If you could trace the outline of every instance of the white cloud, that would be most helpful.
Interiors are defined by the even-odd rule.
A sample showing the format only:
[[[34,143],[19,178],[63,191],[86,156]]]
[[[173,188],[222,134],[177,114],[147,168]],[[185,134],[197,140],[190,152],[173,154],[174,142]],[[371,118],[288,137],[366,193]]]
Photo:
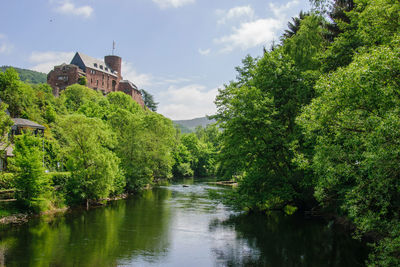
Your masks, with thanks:
[[[202,117],[206,115],[210,115],[215,114],[216,108],[213,102],[218,92],[217,88],[210,90],[206,90],[206,87],[197,84],[193,84],[181,87],[171,86],[165,91],[158,94],[156,98],[160,103],[158,110],[158,112],[172,119],[178,120],[181,119],[189,119],[197,117]]]
[[[230,34],[214,39],[215,43],[224,46],[221,50],[223,52],[229,52],[235,49],[240,49],[244,50],[255,47],[268,44],[279,38],[279,33],[286,25],[288,20],[298,12],[296,8],[299,4],[299,0],[294,0],[280,6],[277,6],[273,4],[269,4],[269,11],[270,9],[274,17],[255,19],[254,13],[252,21],[241,22],[238,27],[232,27]],[[238,9],[231,14],[245,14],[245,12]],[[227,15],[224,17],[220,19],[224,19]],[[249,11],[247,11],[250,15]]]
[[[189,4],[191,4],[195,2],[195,0],[151,0],[155,3],[161,8],[167,8],[171,7],[176,8]]]
[[[208,55],[211,51],[211,49],[206,49],[202,50],[204,49],[199,49],[198,52],[202,55]]]
[[[59,5],[55,10],[60,13],[70,15],[81,16],[85,18],[90,18],[93,13],[94,10],[93,9],[91,6],[87,5],[79,7],[75,6],[76,5],[69,0],[64,0],[60,2],[59,1]]]
[[[216,44],[221,44],[225,47],[221,50],[224,52],[230,52],[236,48],[240,48],[244,50],[257,46],[268,43],[272,41],[277,38],[277,31],[282,27],[282,22],[276,19],[260,19],[258,20],[241,24],[239,28],[233,28],[233,33],[214,40]]]
[[[122,69],[121,71],[124,78],[125,79],[129,80],[132,82],[141,89],[145,88],[145,87],[153,84],[153,76],[150,74],[138,73],[132,64],[128,62],[126,62],[122,61]]]
[[[14,47],[8,40],[6,36],[2,34],[0,34],[0,54],[7,54],[11,53]]]
[[[298,6],[299,5],[299,1],[298,0],[294,0],[289,2],[288,1],[285,5],[279,6],[274,5],[276,4],[271,3],[269,4],[270,8],[274,14],[277,18],[284,16],[286,17],[289,15],[286,13],[292,9]]]
[[[216,22],[219,24],[224,24],[231,20],[236,20],[240,18],[250,20],[248,19],[252,19],[255,17],[255,13],[252,7],[248,5],[249,6],[240,6],[232,8],[227,11],[223,10],[217,10],[216,13],[222,17]]]
[[[75,53],[73,52],[60,52],[52,51],[40,52],[34,51],[36,52],[32,52],[29,58],[29,61],[35,65],[30,68],[34,70],[45,73],[51,72],[49,71],[52,70],[54,66],[59,65],[63,63],[69,63],[72,59]]]

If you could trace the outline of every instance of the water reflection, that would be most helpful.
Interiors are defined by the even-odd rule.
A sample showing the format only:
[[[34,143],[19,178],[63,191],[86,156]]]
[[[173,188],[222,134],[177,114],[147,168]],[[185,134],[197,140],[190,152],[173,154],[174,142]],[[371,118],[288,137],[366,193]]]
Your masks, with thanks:
[[[88,211],[80,211],[57,218],[48,223],[42,220],[1,232],[1,240],[0,247],[5,246],[5,266],[117,266],[120,261],[130,261],[136,257],[144,257],[148,262],[159,261],[166,255],[169,245],[169,236],[168,226],[170,219],[170,211],[168,206],[162,204],[164,200],[172,193],[167,190],[159,190],[155,192],[147,190],[142,196],[124,201],[116,201],[109,206]]]
[[[216,189],[217,187],[190,179],[183,181],[189,187],[183,187],[181,183],[153,189],[131,199],[113,202],[109,206],[86,211],[78,211],[50,220],[43,218],[22,226],[14,227],[0,231],[0,266],[354,266],[361,265],[365,257],[365,249],[333,226],[327,227],[323,223],[292,216],[285,216],[278,214],[268,217],[256,215],[246,216],[235,213],[215,201],[208,198],[208,189]],[[224,187],[219,190],[229,190]]]
[[[235,215],[226,220],[214,220],[210,225],[210,231],[215,232],[219,232],[224,229],[230,231],[234,231],[236,236],[234,241],[222,247],[215,248],[214,252],[219,262],[223,262],[223,266],[342,266],[364,266],[366,251],[365,246],[356,241],[349,238],[348,233],[343,232],[340,227],[333,225],[327,225],[322,222],[313,220],[306,219],[301,216],[287,216],[281,213],[274,213],[267,217],[262,215],[253,214],[248,216],[242,215]]]

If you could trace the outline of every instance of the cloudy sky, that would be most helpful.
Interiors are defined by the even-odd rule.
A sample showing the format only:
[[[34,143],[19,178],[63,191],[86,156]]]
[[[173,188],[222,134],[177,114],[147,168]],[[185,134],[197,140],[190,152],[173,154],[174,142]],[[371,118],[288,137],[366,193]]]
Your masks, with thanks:
[[[0,14],[1,19],[0,36],[0,65],[10,65],[48,73],[54,66],[64,62],[69,63],[76,51],[98,58],[111,54],[113,41],[117,42],[115,53],[123,58],[122,76],[154,95],[159,105],[158,112],[172,119],[189,119],[212,114],[216,111],[213,102],[219,87],[235,78],[235,68],[247,54],[254,56],[261,56],[263,46],[269,47],[274,40],[278,41],[290,18],[298,14],[300,10],[309,10],[308,0],[120,0],[0,0],[1,5]]]

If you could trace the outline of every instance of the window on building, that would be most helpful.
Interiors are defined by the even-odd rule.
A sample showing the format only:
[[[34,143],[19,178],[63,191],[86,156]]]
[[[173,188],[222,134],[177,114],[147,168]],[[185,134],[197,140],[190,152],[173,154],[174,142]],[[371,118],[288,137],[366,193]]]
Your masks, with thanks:
[[[103,65],[100,65],[100,69],[103,69]]]
[[[116,81],[114,80],[112,80],[112,91],[115,91],[116,87]]]
[[[99,82],[97,79],[97,84],[96,84],[98,87]]]
[[[92,77],[91,79],[91,85],[93,82]]]
[[[108,69],[109,68],[105,67],[105,70],[108,71]]]
[[[94,63],[94,67],[98,68],[96,67],[98,66],[97,63]]]

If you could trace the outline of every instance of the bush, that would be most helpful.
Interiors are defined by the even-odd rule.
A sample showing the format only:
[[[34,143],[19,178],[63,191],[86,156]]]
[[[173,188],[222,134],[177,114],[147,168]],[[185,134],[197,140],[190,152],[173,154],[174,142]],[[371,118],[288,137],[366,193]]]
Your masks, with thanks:
[[[0,175],[0,189],[11,189],[15,187],[15,177],[13,173],[7,173],[1,172]]]
[[[64,188],[68,180],[71,176],[71,173],[69,172],[50,172],[45,174],[48,176],[49,176],[49,180],[51,181],[53,186]]]

